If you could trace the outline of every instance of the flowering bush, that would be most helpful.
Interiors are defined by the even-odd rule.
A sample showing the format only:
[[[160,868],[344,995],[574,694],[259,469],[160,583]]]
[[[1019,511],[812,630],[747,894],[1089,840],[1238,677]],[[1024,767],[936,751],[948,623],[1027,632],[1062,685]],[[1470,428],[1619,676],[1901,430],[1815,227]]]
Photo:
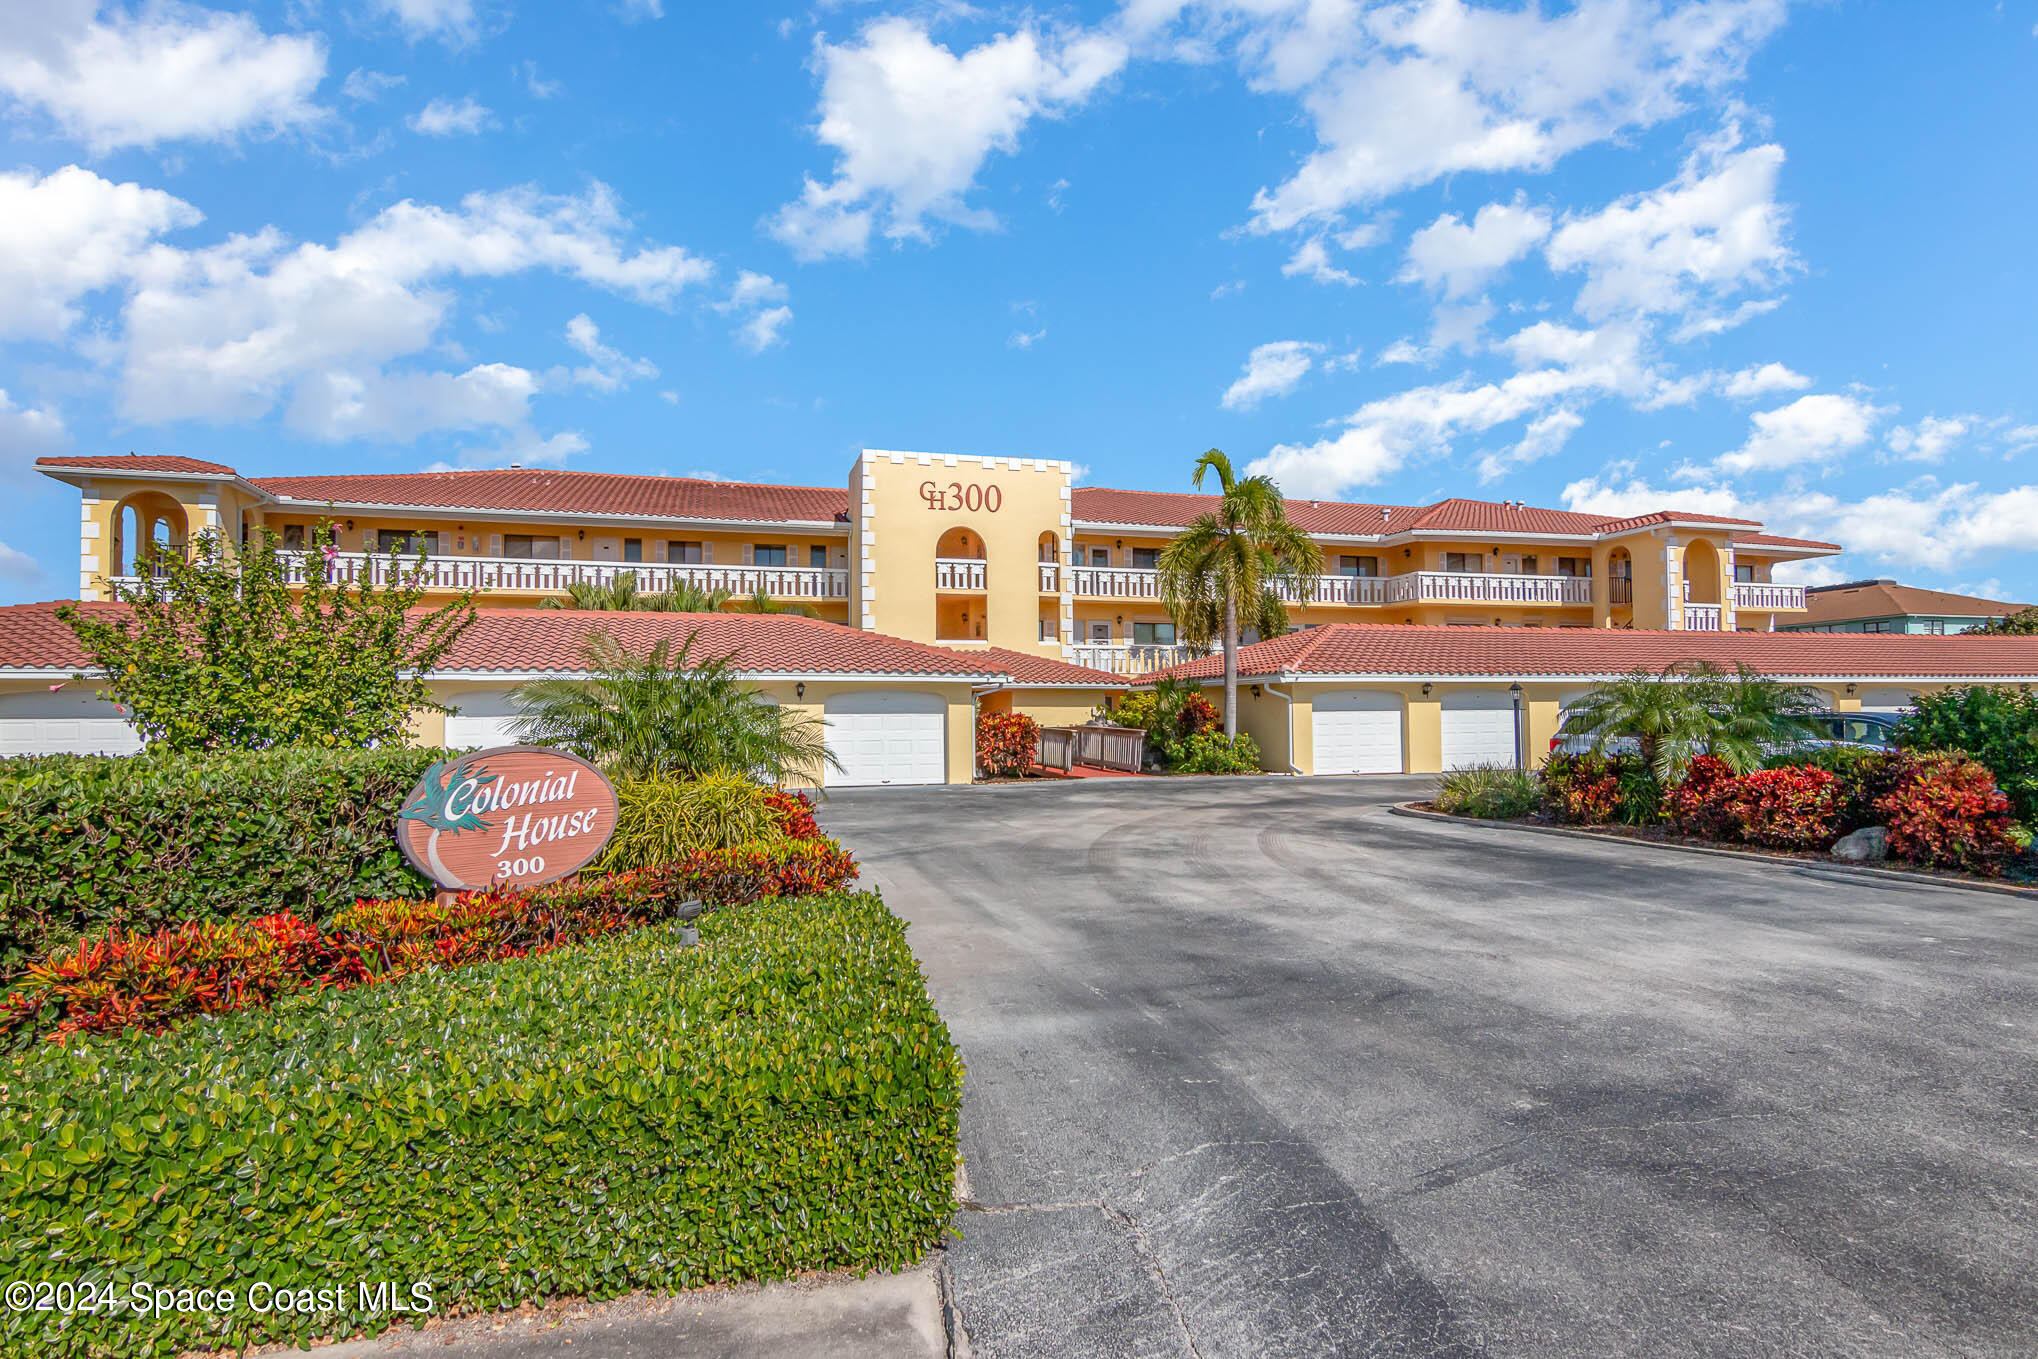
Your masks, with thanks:
[[[694,853],[658,868],[594,875],[534,888],[470,892],[445,900],[363,900],[336,914],[324,931],[288,912],[240,922],[190,922],[149,933],[116,930],[38,962],[0,1006],[0,1033],[20,1041],[40,1033],[61,1041],[73,1034],[139,1030],[161,1033],[188,1016],[263,1007],[289,992],[379,983],[412,973],[537,954],[615,934],[670,916],[691,899],[718,907],[810,895],[843,887],[859,875],[854,859],[832,839],[766,841]]]
[[[1824,769],[1798,767],[1760,770],[1726,780],[1723,808],[1735,835],[1746,842],[1782,849],[1817,849],[1829,847],[1838,836],[1841,798],[1838,778]]]
[[[1876,802],[1876,811],[1888,829],[1890,853],[1920,864],[1953,867],[1993,876],[2001,874],[2018,849],[2011,832],[2011,804],[1989,769],[1963,756],[1942,755],[1905,756],[1888,792]]]
[[[1687,765],[1684,777],[1663,794],[1663,811],[1676,830],[1686,834],[1717,839],[1730,838],[1735,828],[1734,818],[1727,805],[1736,777],[1731,768],[1722,760],[1712,755],[1700,755]]]
[[[1191,774],[1236,774],[1261,772],[1260,754],[1252,737],[1242,732],[1230,740],[1219,732],[1203,732],[1186,738],[1176,746],[1170,762],[1175,772]]]
[[[1193,694],[1184,701],[1176,719],[1176,733],[1179,738],[1185,740],[1191,737],[1217,731],[1222,725],[1222,715],[1216,705],[1208,698],[1200,694]]]
[[[822,838],[815,818],[812,798],[806,793],[776,788],[766,790],[764,800],[776,816],[779,835],[795,840],[817,840]]]
[[[1011,712],[984,712],[979,715],[976,734],[976,759],[979,770],[989,776],[1009,776],[1023,773],[1033,765],[1036,755],[1039,725],[1031,716]]]
[[[1619,812],[1621,801],[1619,761],[1601,755],[1558,753],[1545,763],[1539,777],[1542,811],[1553,820],[1585,825],[1605,824],[1614,820]]]

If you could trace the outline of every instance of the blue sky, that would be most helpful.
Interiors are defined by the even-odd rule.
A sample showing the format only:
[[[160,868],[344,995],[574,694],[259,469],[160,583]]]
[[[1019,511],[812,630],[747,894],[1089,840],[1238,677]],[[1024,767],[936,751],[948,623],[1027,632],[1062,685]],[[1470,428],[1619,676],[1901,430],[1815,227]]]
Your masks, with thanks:
[[[1712,0],[1485,6],[1446,0],[1156,0],[1030,8],[945,4],[701,5],[672,0],[302,0],[248,9],[39,0],[0,7],[0,601],[58,597],[75,590],[76,493],[29,470],[41,453],[161,452],[225,461],[252,475],[529,463],[839,485],[860,446],[1068,457],[1096,483],[1174,489],[1211,444],[1305,495],[1408,503],[1457,494],[1619,512],[1674,506],[1743,515],[1850,547],[1809,579],[1880,575],[2038,600],[2038,279],[2029,224],[2038,218],[2038,0],[1939,5]]]

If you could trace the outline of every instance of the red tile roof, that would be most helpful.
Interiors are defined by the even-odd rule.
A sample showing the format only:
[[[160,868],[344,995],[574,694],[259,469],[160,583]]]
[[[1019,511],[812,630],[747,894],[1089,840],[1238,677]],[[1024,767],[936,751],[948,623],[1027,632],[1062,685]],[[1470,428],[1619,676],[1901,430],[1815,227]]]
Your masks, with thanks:
[[[1841,545],[1821,541],[1786,537],[1758,533],[1754,534],[1734,534],[1731,540],[1735,547],[1746,546],[1756,548],[1771,547],[1794,549],[1807,549],[1820,552],[1835,553],[1843,550]]]
[[[584,640],[592,631],[605,630],[631,649],[639,652],[668,639],[675,647],[693,635],[696,655],[731,656],[738,671],[793,675],[892,674],[987,682],[1004,677],[1005,667],[996,660],[799,616],[732,613],[684,614],[526,609],[483,609],[434,673],[486,675],[492,673],[543,672],[575,673],[584,665]],[[71,630],[55,618],[56,602],[0,607],[0,675],[11,669],[80,669],[88,663]],[[102,602],[77,606],[100,616],[124,614],[125,605]]]
[[[786,486],[654,476],[541,469],[499,469],[442,472],[254,478],[252,483],[275,496],[321,504],[336,503],[398,507],[525,511],[756,522],[834,522],[847,515],[847,489]]]
[[[1795,676],[2038,679],[2038,638],[1775,632],[1718,632],[1330,624],[1241,648],[1238,673],[1246,676],[1293,675],[1471,675],[1505,677],[1618,674],[1637,668],[1661,669],[1678,661],[1703,660],[1729,669],[1738,661],[1766,674]],[[1185,678],[1221,678],[1222,656],[1214,655],[1163,672]]]
[[[1124,677],[1102,670],[1069,663],[1054,657],[991,646],[978,648],[955,648],[960,655],[981,658],[985,663],[1010,676],[1015,685],[1066,686],[1107,688],[1115,690],[1127,688],[1129,681]]]
[[[1285,502],[1290,519],[1309,533],[1348,536],[1394,535],[1412,531],[1592,535],[1625,532],[1657,523],[1688,522],[1757,527],[1756,521],[1666,510],[1623,519],[1509,503],[1450,498],[1424,507],[1291,499]],[[1180,527],[1216,506],[1216,495],[1077,487],[1072,492],[1072,517],[1080,522]]]
[[[173,455],[129,455],[54,456],[37,458],[36,467],[49,469],[147,473],[152,472],[190,473],[231,477],[237,475],[235,469],[226,465]]]

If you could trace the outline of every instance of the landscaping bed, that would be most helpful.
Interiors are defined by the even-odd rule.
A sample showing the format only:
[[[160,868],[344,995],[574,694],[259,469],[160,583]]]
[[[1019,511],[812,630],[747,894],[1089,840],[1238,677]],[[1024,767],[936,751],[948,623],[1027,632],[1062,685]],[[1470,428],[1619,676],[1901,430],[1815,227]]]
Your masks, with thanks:
[[[194,1019],[164,1036],[40,1044],[13,1059],[0,1100],[0,1263],[9,1279],[184,1283],[226,1287],[330,1288],[338,1278],[428,1283],[435,1313],[494,1309],[553,1295],[594,1297],[843,1267],[899,1268],[935,1243],[950,1213],[962,1070],[897,921],[874,895],[831,893],[708,913],[690,947],[675,922],[555,952],[414,975],[397,985],[297,991],[262,1007]],[[0,1348],[19,1354],[153,1354],[379,1331],[393,1319],[350,1304],[310,1313],[67,1316],[38,1311],[0,1313]]]

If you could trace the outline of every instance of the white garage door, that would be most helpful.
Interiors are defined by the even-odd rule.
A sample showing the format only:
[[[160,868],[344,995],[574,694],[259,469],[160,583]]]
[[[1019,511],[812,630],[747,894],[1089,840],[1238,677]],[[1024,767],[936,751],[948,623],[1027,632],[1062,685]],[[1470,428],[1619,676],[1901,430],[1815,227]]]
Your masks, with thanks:
[[[476,747],[486,748],[517,744],[518,740],[510,728],[517,715],[510,699],[510,689],[465,692],[451,697],[450,704],[460,710],[446,717],[444,745],[453,749]]]
[[[1443,769],[1448,770],[1483,764],[1512,766],[1516,763],[1514,709],[1508,693],[1473,693],[1450,694],[1443,698],[1441,708],[1441,741]]]
[[[1880,687],[1861,690],[1860,701],[1862,711],[1892,713],[1908,712],[1913,706],[1913,699],[1909,690],[1902,688]]]
[[[877,691],[831,697],[825,701],[826,744],[842,767],[826,770],[826,785],[844,787],[886,784],[936,784],[946,782],[946,701],[937,695],[895,691]]]
[[[1316,774],[1353,774],[1400,773],[1404,771],[1402,701],[1398,694],[1369,691],[1347,691],[1322,695],[1312,702],[1313,746],[1313,769]]]
[[[51,754],[134,754],[143,746],[138,734],[95,690],[67,687],[56,692],[43,691],[0,696],[0,756]]]

